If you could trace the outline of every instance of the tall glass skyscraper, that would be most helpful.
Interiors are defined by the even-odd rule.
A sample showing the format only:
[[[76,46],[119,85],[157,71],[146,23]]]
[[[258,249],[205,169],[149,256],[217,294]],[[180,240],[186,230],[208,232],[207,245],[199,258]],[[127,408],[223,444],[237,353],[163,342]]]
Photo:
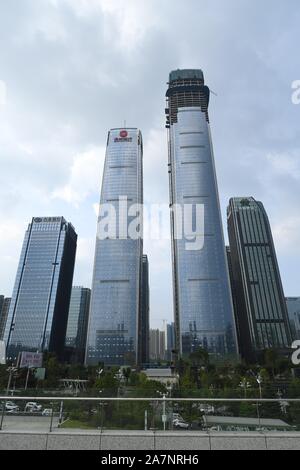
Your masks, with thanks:
[[[236,319],[238,326],[239,341],[241,354],[247,361],[254,361],[259,360],[261,353],[267,349],[286,350],[291,347],[292,341],[287,309],[279,269],[271,230],[267,214],[262,203],[251,197],[231,199],[228,208],[228,229],[230,245],[230,256],[233,291],[235,297]]]
[[[173,264],[173,284],[176,336],[176,349],[180,354],[187,355],[201,347],[216,355],[223,356],[237,353],[236,334],[222,226],[208,112],[210,90],[204,83],[204,76],[202,70],[177,70],[170,73],[166,113],[169,138],[169,172],[171,212],[172,248]],[[192,206],[195,214],[197,205],[204,207],[204,230],[196,235],[204,237],[204,247],[196,251],[187,250],[187,239],[177,239],[178,215],[178,207],[182,210],[185,205]]]
[[[27,229],[22,249],[9,311],[4,339],[7,346],[7,356],[14,361],[19,351],[47,351],[56,353],[61,358],[63,354],[74,268],[77,240],[77,235],[72,225],[66,222],[63,217],[47,217],[43,218],[33,218]]]
[[[137,129],[112,129],[109,133],[108,138],[100,204],[100,215],[98,221],[98,234],[96,243],[89,323],[85,363],[92,365],[101,362],[110,365],[134,365],[139,361],[140,313],[143,245],[141,236],[134,237],[129,233],[130,227],[135,222],[135,204],[143,204],[142,166],[143,148],[141,132]],[[99,235],[99,228],[107,216],[107,210],[113,217],[115,213],[115,223],[109,222],[107,236]]]
[[[142,291],[141,295],[140,316],[140,322],[141,326],[140,331],[140,345],[141,343],[140,351],[141,355],[140,364],[149,364],[150,331],[150,327],[149,322],[150,322],[149,313],[150,304],[149,299],[150,295],[149,290],[149,263],[147,255],[143,255],[142,262],[142,282],[141,287]]]
[[[73,362],[83,363],[85,354],[87,331],[90,300],[91,290],[88,288],[74,286],[72,289],[69,312],[65,344],[70,361]]]
[[[300,340],[300,297],[287,297],[286,300],[291,330],[293,340]]]
[[[10,305],[11,301],[11,298],[5,298],[2,296],[0,296],[3,297],[3,301],[1,302],[1,298],[0,299],[0,340],[3,340],[6,326],[8,315]],[[1,304],[2,302],[2,307],[1,309]]]

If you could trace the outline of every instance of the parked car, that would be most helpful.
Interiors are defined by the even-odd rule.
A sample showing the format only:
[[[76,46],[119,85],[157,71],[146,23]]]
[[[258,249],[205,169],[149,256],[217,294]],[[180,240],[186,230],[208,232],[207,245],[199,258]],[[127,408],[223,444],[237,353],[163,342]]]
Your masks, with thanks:
[[[42,405],[39,404],[35,402],[30,402],[26,403],[24,411],[26,412],[30,412],[32,413],[37,412],[41,412],[42,410]]]
[[[173,421],[173,425],[175,428],[184,429],[189,429],[189,424],[183,421],[178,419],[174,419]]]
[[[173,421],[175,420],[184,421],[182,417],[179,413],[173,413],[172,415]]]
[[[17,406],[14,402],[10,401],[6,401],[8,402],[5,402],[5,409],[7,413],[18,413],[20,410],[19,406]]]
[[[51,416],[52,412],[52,409],[48,408],[45,408],[42,412],[42,416]]]

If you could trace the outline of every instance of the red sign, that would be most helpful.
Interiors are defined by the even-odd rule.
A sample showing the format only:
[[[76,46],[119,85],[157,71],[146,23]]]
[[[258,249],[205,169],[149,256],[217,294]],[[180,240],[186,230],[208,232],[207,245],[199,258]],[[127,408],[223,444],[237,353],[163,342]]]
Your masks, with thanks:
[[[122,138],[126,138],[128,136],[128,132],[126,130],[122,130],[120,133],[120,137]]]

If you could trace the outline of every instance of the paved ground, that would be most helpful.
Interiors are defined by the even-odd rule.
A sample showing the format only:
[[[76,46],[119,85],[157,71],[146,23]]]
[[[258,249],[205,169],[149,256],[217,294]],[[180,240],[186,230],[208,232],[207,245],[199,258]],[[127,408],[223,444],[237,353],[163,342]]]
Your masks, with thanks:
[[[110,431],[99,432],[95,431],[61,430],[54,429],[52,433],[39,430],[35,431],[0,431],[0,450],[94,450],[101,451],[142,450],[175,451],[180,454],[180,450],[195,450],[199,451],[206,450],[300,450],[300,433],[212,433],[194,432],[190,433],[176,432]]]
[[[25,416],[9,415],[5,415],[4,418],[2,428],[3,431],[22,431],[39,432],[37,431],[44,432],[48,432],[50,428],[51,417],[43,416]],[[53,421],[53,429],[57,429],[58,425],[58,418],[54,416]]]

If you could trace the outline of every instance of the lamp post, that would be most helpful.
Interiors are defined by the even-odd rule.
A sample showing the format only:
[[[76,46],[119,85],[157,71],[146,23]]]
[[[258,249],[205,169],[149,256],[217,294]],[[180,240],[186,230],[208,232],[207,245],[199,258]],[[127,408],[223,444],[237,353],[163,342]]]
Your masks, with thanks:
[[[157,393],[161,395],[163,399],[163,411],[162,418],[164,431],[166,431],[166,423],[167,419],[166,412],[166,398],[168,394],[157,391]]]
[[[11,382],[12,379],[14,375],[18,370],[18,368],[13,366],[12,366],[7,369],[7,372],[9,372],[8,384],[7,385],[6,395],[8,396],[10,388]]]
[[[239,385],[240,388],[244,389],[245,398],[247,398],[247,389],[250,388],[251,388],[251,384],[245,379],[247,378],[243,378]]]
[[[259,395],[261,401],[262,399],[262,377],[259,372],[257,376],[251,369],[250,372],[253,377],[254,377],[258,385],[259,389]],[[257,413],[259,425],[259,429],[261,429],[261,420],[259,408],[260,405],[258,401],[257,404]]]

